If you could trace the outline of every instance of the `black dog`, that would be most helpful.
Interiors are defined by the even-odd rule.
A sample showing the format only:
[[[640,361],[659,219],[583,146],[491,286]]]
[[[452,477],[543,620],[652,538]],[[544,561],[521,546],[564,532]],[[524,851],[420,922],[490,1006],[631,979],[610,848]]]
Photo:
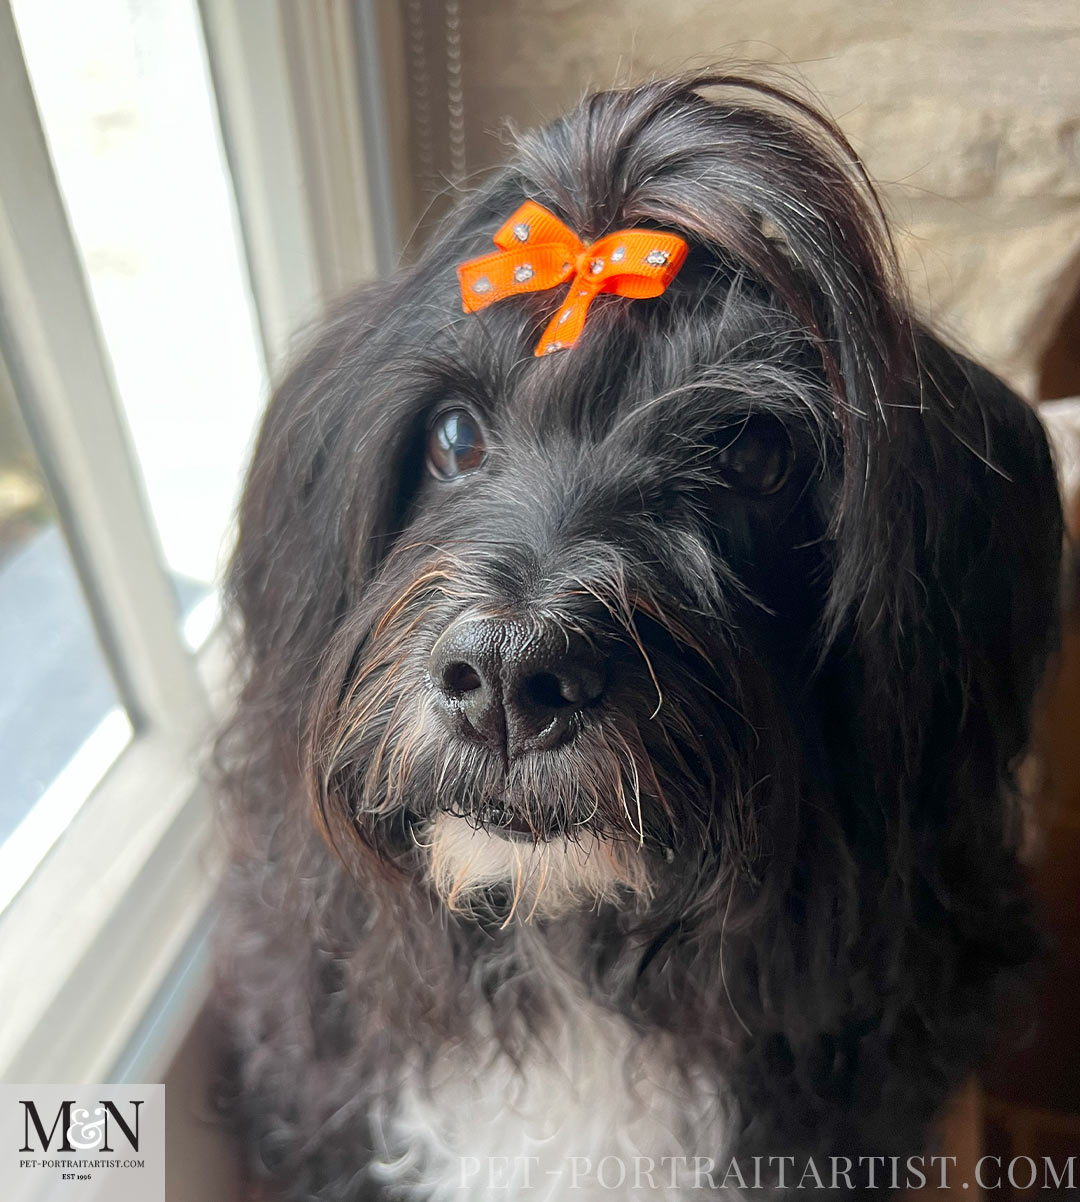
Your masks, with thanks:
[[[842,134],[802,102],[766,84],[710,75],[594,95],[554,126],[519,137],[513,161],[462,203],[416,265],[344,303],[272,400],[248,479],[230,584],[249,674],[221,748],[234,843],[222,963],[252,1163],[287,1199],[661,1197],[791,1186],[880,1190],[917,1182],[918,1164],[875,1170],[859,1158],[919,1156],[941,1104],[984,1054],[1035,942],[1018,865],[1014,769],[1027,741],[1029,711],[1053,637],[1062,521],[1047,445],[1036,417],[1006,386],[932,337],[910,314],[876,200]],[[574,232],[584,253],[549,266],[566,284],[492,297],[481,313],[463,313],[457,266],[492,252],[491,236],[528,200]],[[611,233],[687,245],[677,272],[667,250],[646,259],[667,276],[641,300],[600,291],[573,346],[538,359],[533,350]],[[482,293],[492,281],[469,265],[461,277]],[[531,246],[526,220],[511,235]]]

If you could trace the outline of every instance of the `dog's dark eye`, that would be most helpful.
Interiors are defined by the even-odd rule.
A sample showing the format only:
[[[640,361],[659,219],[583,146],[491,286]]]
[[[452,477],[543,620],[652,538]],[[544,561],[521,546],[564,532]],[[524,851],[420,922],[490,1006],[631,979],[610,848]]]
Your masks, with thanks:
[[[427,449],[427,462],[430,471],[439,479],[450,480],[478,469],[485,462],[486,450],[484,435],[478,421],[467,409],[455,408],[440,413],[430,427]]]
[[[794,454],[790,438],[782,423],[770,417],[751,417],[740,426],[727,432],[721,437],[717,458],[720,474],[730,486],[760,495],[768,495],[778,492],[789,478],[794,462]]]

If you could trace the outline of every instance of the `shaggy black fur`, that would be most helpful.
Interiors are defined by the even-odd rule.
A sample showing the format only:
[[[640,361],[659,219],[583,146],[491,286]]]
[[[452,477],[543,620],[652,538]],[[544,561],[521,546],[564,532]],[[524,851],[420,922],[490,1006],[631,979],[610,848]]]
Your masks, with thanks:
[[[245,687],[219,748],[230,809],[233,857],[220,959],[251,1161],[289,1200],[363,1197],[367,1116],[392,1104],[407,1058],[431,1065],[447,1039],[468,1043],[481,1012],[494,1032],[475,1051],[519,1056],[565,1019],[547,982],[556,967],[642,1032],[669,1030],[686,1069],[713,1079],[735,1099],[741,1152],[891,1155],[919,1151],[935,1113],[987,1049],[1007,986],[1035,950],[1016,850],[1015,771],[1054,628],[1062,522],[1047,445],[1035,415],[999,381],[933,337],[910,315],[878,205],[851,150],[832,124],[772,85],[714,74],[593,95],[549,128],[519,136],[511,162],[460,204],[416,265],[349,298],[319,332],[272,400],[247,483],[229,586],[243,629]],[[510,761],[461,740],[433,714],[426,674],[431,646],[455,616],[471,611],[546,615],[602,649],[607,692],[567,744]],[[483,826],[511,813],[544,834],[557,798],[559,821],[637,843],[657,883],[650,905],[609,905],[530,925],[496,889],[481,913],[451,913],[433,891],[415,834],[438,808],[464,810]],[[499,302],[478,316],[462,315],[454,265],[491,249],[491,234],[528,197],[551,209],[586,241],[627,226],[680,232],[691,254],[669,291],[653,302],[600,296],[574,349],[536,360],[531,353],[563,290]],[[428,424],[448,405],[471,409],[487,430],[489,457],[480,472],[446,484],[423,470]],[[764,496],[725,472],[729,450],[741,440],[792,459],[786,483]]]

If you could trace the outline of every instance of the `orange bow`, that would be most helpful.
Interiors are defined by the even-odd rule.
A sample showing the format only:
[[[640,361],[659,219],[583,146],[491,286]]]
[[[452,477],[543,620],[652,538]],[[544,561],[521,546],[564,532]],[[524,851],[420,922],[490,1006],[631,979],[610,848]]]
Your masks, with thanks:
[[[536,346],[535,355],[541,356],[573,345],[582,332],[588,308],[595,296],[603,291],[637,299],[661,296],[678,272],[689,250],[686,241],[678,235],[644,229],[621,230],[608,235],[587,246],[556,216],[533,201],[526,201],[493,236],[500,251],[467,261],[458,267],[464,311],[470,314],[513,295],[553,288],[571,279],[571,289]]]

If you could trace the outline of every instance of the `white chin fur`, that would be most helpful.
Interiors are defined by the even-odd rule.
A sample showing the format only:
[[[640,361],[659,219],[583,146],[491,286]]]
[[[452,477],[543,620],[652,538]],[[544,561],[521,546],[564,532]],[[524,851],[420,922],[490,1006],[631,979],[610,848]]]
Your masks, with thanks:
[[[435,887],[452,911],[489,910],[487,890],[494,886],[506,886],[512,891],[507,921],[515,915],[525,920],[555,917],[581,907],[629,899],[647,900],[652,892],[645,854],[637,844],[605,840],[588,831],[569,839],[561,838],[538,842],[513,840],[476,828],[461,818],[440,812],[430,829],[430,871]]]

